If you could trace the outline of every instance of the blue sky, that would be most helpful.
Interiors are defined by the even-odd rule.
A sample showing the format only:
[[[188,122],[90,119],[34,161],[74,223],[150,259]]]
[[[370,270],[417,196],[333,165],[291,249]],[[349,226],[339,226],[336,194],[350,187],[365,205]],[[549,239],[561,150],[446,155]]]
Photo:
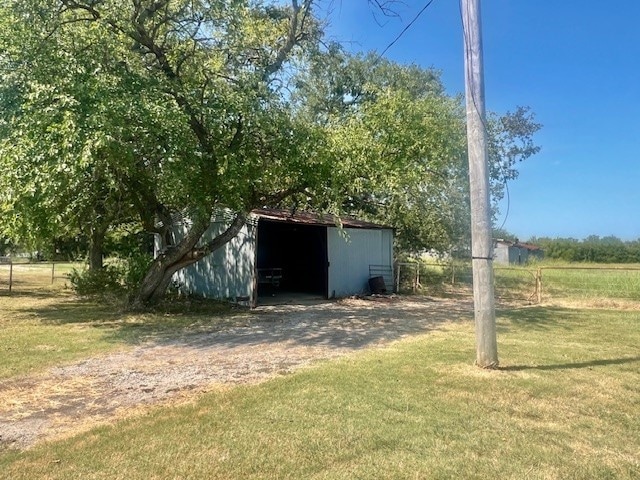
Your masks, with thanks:
[[[482,0],[486,101],[487,109],[503,114],[521,104],[531,106],[543,128],[535,137],[543,151],[519,165],[520,177],[509,184],[510,197],[509,210],[504,227],[524,240],[536,236],[583,238],[592,234],[603,236],[614,235],[626,240],[640,239],[640,34],[640,1],[634,0],[608,2],[585,0]],[[413,63],[441,70],[446,89],[452,94],[464,92],[461,19],[457,0],[436,0],[384,56],[399,63]],[[333,0],[328,33],[352,51],[383,50],[427,2],[420,0],[408,0],[399,8],[401,19],[374,16],[366,0]],[[498,224],[504,222],[507,205],[503,202]]]

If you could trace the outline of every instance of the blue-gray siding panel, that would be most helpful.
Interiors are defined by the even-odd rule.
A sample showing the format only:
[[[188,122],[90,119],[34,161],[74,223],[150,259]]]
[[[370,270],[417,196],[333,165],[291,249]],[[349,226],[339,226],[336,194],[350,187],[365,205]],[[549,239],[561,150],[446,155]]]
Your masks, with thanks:
[[[208,298],[230,299],[234,301],[241,299],[252,305],[254,298],[255,254],[255,245],[256,227],[251,225],[245,225],[236,237],[225,245],[197,263],[178,272],[174,275],[174,279],[178,284],[181,291],[198,294]],[[228,223],[213,223],[201,241],[204,243],[221,233],[227,228]]]
[[[393,231],[389,229],[358,229],[346,228],[342,231],[335,227],[327,227],[327,245],[329,262],[328,273],[328,296],[333,297],[340,297],[368,292],[369,269],[370,265],[380,265],[393,266]],[[392,285],[386,287],[391,290]]]

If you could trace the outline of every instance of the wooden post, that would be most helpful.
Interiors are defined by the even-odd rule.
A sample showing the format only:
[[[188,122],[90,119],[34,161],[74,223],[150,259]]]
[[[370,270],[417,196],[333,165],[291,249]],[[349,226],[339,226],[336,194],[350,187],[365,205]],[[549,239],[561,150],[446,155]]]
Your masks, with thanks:
[[[410,264],[411,269],[414,271],[412,279],[412,292],[415,293],[417,289],[417,270],[416,265],[412,263],[413,264]]]
[[[476,365],[485,368],[495,368],[498,364],[497,341],[495,319],[495,305],[493,279],[493,253],[491,233],[489,178],[487,155],[487,139],[484,98],[484,81],[480,11],[480,0],[462,0],[462,7],[465,61],[465,86],[470,186],[472,258],[475,324],[476,336]]]
[[[453,258],[451,260],[451,285],[454,286],[455,286],[455,262]]]
[[[13,265],[11,260],[9,263],[9,294],[11,294],[12,290],[12,283]]]
[[[538,304],[542,303],[542,269],[538,266],[536,277],[536,282],[537,300]]]
[[[54,284],[55,276],[55,262],[52,262],[52,267],[51,282],[52,286]]]

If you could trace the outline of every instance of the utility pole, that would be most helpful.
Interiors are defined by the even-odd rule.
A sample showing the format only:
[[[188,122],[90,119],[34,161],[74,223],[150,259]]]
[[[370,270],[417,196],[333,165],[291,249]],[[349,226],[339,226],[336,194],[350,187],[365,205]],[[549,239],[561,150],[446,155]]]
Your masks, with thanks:
[[[493,247],[492,243],[488,165],[487,158],[487,136],[485,118],[484,87],[480,9],[480,0],[461,0],[463,23],[465,62],[465,84],[470,192],[473,283],[476,342],[476,365],[483,368],[496,368],[498,363],[493,274]]]

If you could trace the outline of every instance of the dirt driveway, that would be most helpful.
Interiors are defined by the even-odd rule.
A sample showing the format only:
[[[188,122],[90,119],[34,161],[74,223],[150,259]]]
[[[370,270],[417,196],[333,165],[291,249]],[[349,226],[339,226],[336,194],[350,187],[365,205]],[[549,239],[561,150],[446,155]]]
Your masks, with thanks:
[[[276,375],[286,373],[317,360],[340,356],[359,349],[381,346],[404,336],[427,332],[443,322],[472,318],[472,305],[470,301],[445,300],[422,297],[398,298],[380,297],[368,299],[351,299],[302,305],[265,306],[248,313],[242,325],[215,331],[205,331],[175,340],[163,340],[146,343],[124,352],[94,357],[72,364],[51,369],[41,374],[7,381],[0,386],[0,448],[27,448],[39,441],[63,437],[101,423],[112,421],[152,404],[187,398],[221,384],[258,382]]]

